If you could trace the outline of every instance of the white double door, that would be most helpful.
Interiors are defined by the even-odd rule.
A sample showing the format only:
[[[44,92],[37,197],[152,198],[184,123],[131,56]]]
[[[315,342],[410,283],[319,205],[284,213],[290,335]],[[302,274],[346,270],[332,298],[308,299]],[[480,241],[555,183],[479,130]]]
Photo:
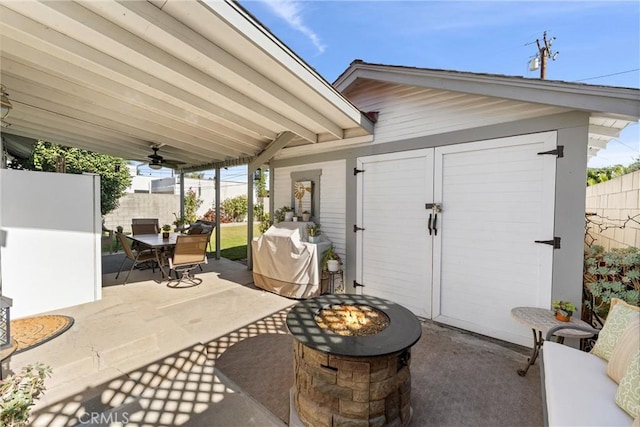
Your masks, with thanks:
[[[510,309],[517,306],[547,307],[550,302],[553,246],[534,242],[553,239],[556,155],[539,154],[556,148],[556,132],[544,133],[364,157],[358,159],[357,189],[357,226],[365,229],[357,232],[357,257],[356,278],[362,293],[381,297],[403,305],[419,316],[512,342],[530,346],[530,334],[510,318]]]

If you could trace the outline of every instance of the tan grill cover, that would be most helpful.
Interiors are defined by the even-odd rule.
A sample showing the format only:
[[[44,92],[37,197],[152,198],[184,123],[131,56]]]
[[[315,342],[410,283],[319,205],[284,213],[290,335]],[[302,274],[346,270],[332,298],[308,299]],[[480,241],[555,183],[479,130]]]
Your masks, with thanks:
[[[252,241],[253,273],[255,286],[283,296],[299,299],[321,295],[321,266],[322,254],[331,246],[331,242],[325,240],[316,244],[303,242],[301,238],[300,227],[279,227],[275,224],[261,236]]]

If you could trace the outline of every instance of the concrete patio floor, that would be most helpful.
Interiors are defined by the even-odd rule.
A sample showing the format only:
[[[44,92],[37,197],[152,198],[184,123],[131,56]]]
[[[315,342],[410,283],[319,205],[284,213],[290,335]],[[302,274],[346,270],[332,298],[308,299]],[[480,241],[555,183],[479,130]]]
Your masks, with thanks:
[[[196,273],[204,282],[192,288],[174,289],[156,281],[160,273],[149,270],[134,270],[127,285],[122,285],[123,275],[116,282],[113,266],[121,255],[106,255],[102,300],[47,313],[71,316],[76,320],[73,327],[50,342],[11,357],[9,368],[14,372],[31,363],[40,362],[53,367],[53,376],[46,381],[47,390],[34,408],[31,425],[52,427],[81,425],[186,426],[283,426],[288,406],[286,394],[292,382],[291,349],[282,319],[288,308],[296,302],[253,287],[251,273],[240,263],[227,260],[210,260],[204,271]],[[518,377],[514,370],[526,363],[527,349],[425,322],[422,339],[415,346],[412,359],[412,404],[416,410],[412,425],[520,425],[542,425],[538,365],[532,368],[526,378]],[[221,370],[214,361],[221,356],[220,361]]]

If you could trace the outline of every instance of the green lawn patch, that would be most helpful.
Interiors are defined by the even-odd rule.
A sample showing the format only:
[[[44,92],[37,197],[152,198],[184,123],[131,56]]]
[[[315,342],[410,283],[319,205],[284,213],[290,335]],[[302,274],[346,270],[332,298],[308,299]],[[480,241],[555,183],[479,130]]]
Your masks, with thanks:
[[[236,225],[228,225],[222,226],[220,230],[221,238],[221,256],[231,260],[239,260],[247,258],[247,223],[241,223]],[[215,235],[212,233],[210,250],[215,253]],[[254,224],[254,236],[259,236],[258,226]]]

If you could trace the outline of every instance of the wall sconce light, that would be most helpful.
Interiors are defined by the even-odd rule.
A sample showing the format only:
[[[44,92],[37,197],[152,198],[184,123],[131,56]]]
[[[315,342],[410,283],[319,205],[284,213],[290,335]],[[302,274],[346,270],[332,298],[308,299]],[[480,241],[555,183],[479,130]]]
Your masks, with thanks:
[[[259,168],[254,171],[253,178],[254,181],[258,181],[260,180],[261,172],[261,168]]]
[[[3,350],[7,348],[11,347],[10,320],[10,308],[12,305],[12,299],[1,295],[0,300],[0,350]]]
[[[12,108],[13,108],[11,103],[8,98],[8,94],[5,91],[5,87],[2,85],[0,85],[0,119],[5,119],[9,113]]]

